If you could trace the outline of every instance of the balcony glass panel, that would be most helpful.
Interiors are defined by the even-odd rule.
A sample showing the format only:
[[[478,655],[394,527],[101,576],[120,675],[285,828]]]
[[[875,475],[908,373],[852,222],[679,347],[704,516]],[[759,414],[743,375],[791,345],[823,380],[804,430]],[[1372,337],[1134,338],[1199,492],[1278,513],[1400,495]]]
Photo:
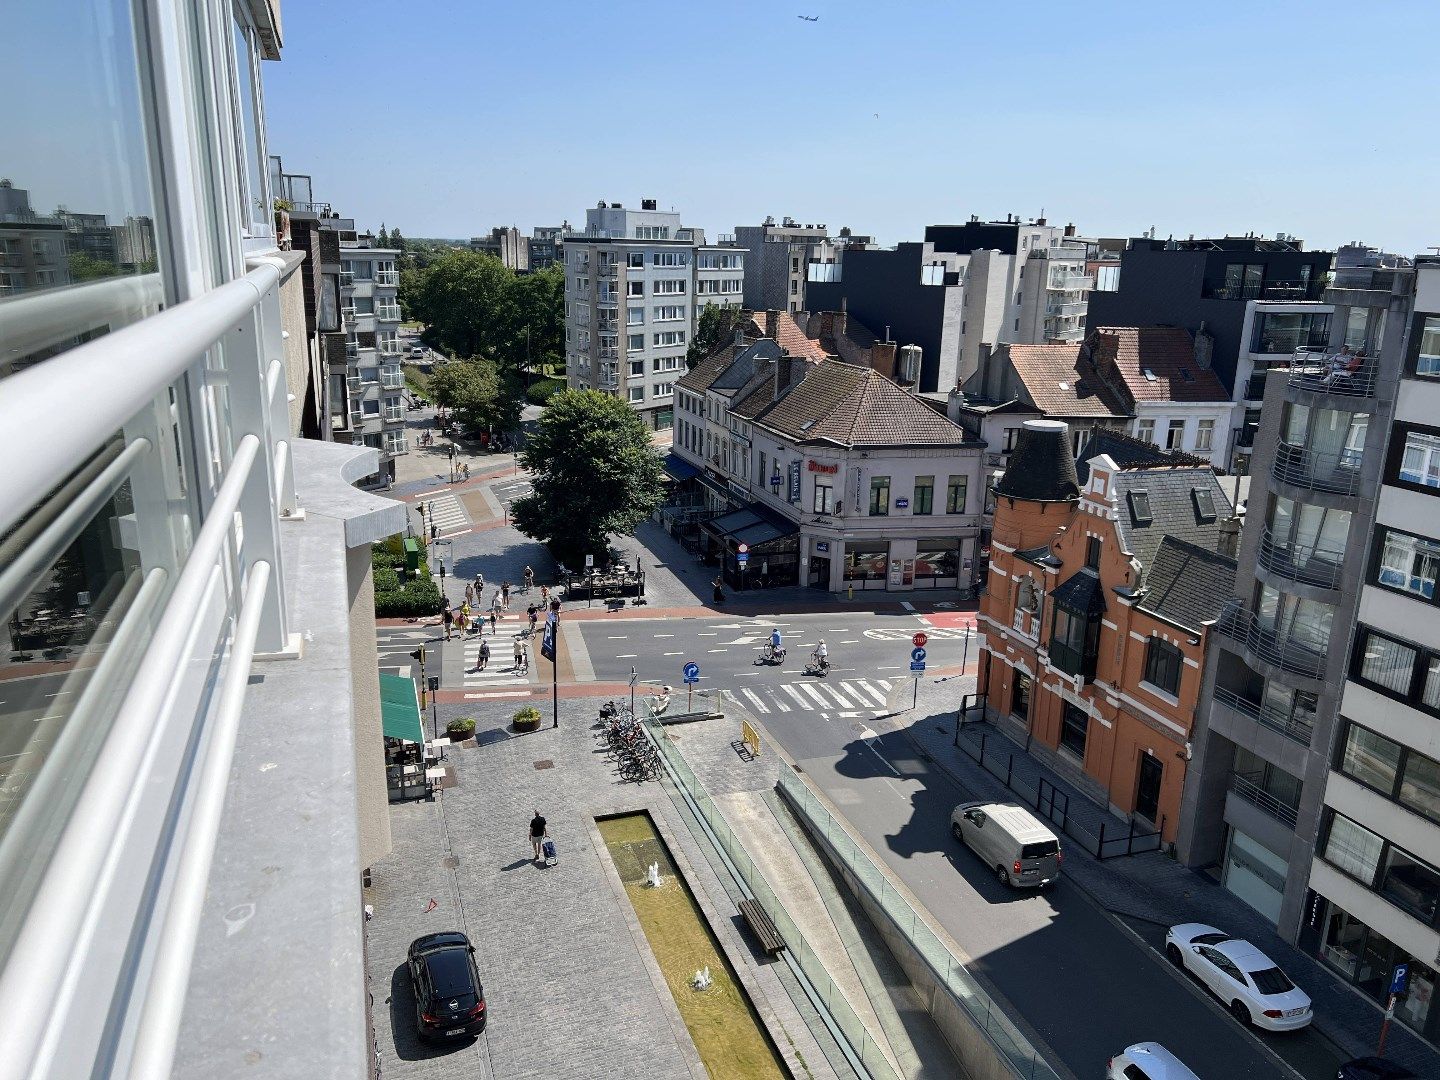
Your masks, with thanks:
[[[1300,348],[1323,349],[1329,342],[1330,313],[1298,313],[1262,312],[1255,318],[1251,351],[1261,353],[1291,353]]]

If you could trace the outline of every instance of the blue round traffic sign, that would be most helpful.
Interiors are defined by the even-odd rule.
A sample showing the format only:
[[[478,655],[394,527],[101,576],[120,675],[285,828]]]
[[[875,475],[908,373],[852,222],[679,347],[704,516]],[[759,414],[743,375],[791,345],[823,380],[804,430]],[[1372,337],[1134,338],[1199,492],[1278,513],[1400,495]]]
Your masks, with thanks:
[[[684,664],[683,673],[685,678],[690,681],[698,680],[699,675],[699,669],[698,664],[692,662]]]
[[[924,647],[916,647],[912,649],[911,657],[913,662],[923,662],[926,658],[927,653]]]

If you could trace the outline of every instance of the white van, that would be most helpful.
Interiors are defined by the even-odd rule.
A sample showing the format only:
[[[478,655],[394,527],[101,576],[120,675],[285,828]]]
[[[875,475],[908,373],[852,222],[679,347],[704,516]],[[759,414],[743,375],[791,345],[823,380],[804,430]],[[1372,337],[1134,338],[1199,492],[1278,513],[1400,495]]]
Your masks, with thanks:
[[[1058,837],[1028,810],[1018,804],[971,802],[961,804],[952,812],[952,832],[956,839],[976,853],[993,869],[1001,882],[1016,887],[1041,887],[1058,880],[1062,858]]]

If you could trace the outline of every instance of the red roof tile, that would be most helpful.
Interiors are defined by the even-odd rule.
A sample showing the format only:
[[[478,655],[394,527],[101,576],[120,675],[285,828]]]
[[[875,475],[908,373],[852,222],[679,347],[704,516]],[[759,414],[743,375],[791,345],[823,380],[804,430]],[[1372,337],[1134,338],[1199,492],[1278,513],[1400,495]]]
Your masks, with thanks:
[[[1223,402],[1231,399],[1214,370],[1199,366],[1195,359],[1193,338],[1188,330],[1176,327],[1100,327],[1093,330],[1088,340],[1092,360],[1099,373],[1118,389],[1122,386],[1134,401]]]
[[[1058,418],[1088,416],[1109,417],[1127,415],[1127,410],[1093,374],[1084,374],[1085,364],[1080,358],[1081,346],[1077,344],[1030,345],[1006,344],[1011,367],[1033,405],[1046,415]]]

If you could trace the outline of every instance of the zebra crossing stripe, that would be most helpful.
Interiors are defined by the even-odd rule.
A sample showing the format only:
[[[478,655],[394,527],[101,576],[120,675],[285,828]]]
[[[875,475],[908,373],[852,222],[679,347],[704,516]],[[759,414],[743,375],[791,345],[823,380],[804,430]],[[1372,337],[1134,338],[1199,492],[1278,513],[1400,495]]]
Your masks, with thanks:
[[[885,694],[873,687],[867,681],[861,680],[854,684],[857,686],[872,698],[876,704],[883,706],[887,704],[887,699]],[[862,697],[862,704],[868,704],[871,702],[865,701]]]
[[[827,709],[831,707],[831,703],[818,692],[818,690],[809,684],[801,684],[799,688],[815,700],[819,705],[821,709]]]
[[[753,691],[747,688],[742,688],[741,693],[752,702],[755,708],[758,712],[768,714],[770,711],[769,707],[765,705],[760,697]]]
[[[813,707],[810,704],[799,692],[795,687],[789,684],[783,684],[781,688],[794,699],[798,707],[803,710],[808,711]],[[789,711],[788,708],[784,711]]]
[[[846,695],[854,696],[858,701],[863,702],[856,690],[847,683],[843,682],[838,686],[826,684],[823,690],[837,700],[841,709],[850,709],[856,707]]]

